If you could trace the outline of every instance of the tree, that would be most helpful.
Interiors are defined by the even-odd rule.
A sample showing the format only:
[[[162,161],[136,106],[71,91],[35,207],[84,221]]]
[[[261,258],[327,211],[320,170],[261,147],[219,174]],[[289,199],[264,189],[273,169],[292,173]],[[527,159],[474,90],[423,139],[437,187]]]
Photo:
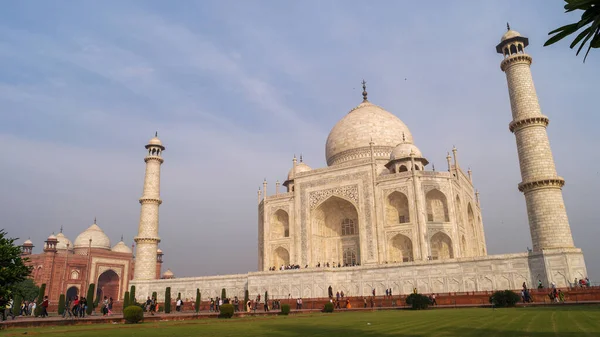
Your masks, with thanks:
[[[38,295],[40,289],[33,281],[33,280],[28,278],[16,284],[13,291],[18,294],[26,301],[31,301],[35,300]]]
[[[34,314],[36,317],[41,315],[42,309],[42,303],[44,299],[45,293],[46,285],[45,283],[41,285],[38,296],[37,297],[36,306]]]
[[[16,238],[8,238],[3,228],[0,232],[0,308],[4,308],[8,299],[12,298],[13,296],[14,287],[19,283],[25,280],[30,274],[31,270],[30,266],[25,265],[26,259],[21,258],[21,251],[20,247],[15,245]]]
[[[65,295],[63,294],[61,294],[59,298],[58,309],[58,314],[61,315],[64,313],[65,307]]]
[[[198,313],[200,309],[201,298],[201,294],[199,289],[197,289],[195,305],[195,309],[196,313]]]
[[[13,315],[17,316],[20,315],[20,311],[21,304],[23,301],[23,299],[21,295],[17,293],[16,293],[14,297],[13,306],[13,310],[12,308]]]
[[[152,295],[152,299],[157,299],[157,292],[153,292]]]
[[[136,296],[135,290],[136,291],[135,285],[132,285],[130,288],[129,299],[130,303],[134,305],[137,303]]]
[[[123,307],[124,308],[128,307],[130,304],[130,295],[129,291],[126,291],[124,296]]]
[[[177,298],[178,300],[181,299],[181,293],[178,293],[178,297]]]
[[[167,287],[165,293],[165,299],[164,312],[166,313],[170,313],[171,311],[171,288],[169,287]]]
[[[268,291],[265,291],[264,299],[265,301],[265,305],[267,303],[268,299]]]
[[[221,296],[221,300],[222,299],[224,300],[226,297],[226,289],[224,288],[222,288]]]
[[[566,13],[578,10],[584,11],[581,16],[581,18],[578,22],[560,27],[548,33],[549,35],[556,34],[545,42],[544,46],[549,46],[578,31],[583,29],[571,43],[570,48],[573,49],[578,43],[580,45],[576,53],[577,56],[585,45],[590,41],[584,57],[584,63],[591,48],[600,48],[600,0],[565,0],[566,4],[564,6]]]
[[[244,297],[244,306],[246,306],[246,305],[249,300],[249,291],[247,290],[245,290]]]
[[[87,302],[87,307],[86,312],[89,316],[93,312],[94,306],[94,296],[95,284],[93,283],[92,282],[89,286],[86,298]]]

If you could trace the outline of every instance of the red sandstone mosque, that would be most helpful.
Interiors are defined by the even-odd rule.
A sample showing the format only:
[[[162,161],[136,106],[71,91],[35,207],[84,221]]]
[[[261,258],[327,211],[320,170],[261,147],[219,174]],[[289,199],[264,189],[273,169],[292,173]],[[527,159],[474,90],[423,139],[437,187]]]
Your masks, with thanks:
[[[110,239],[97,224],[95,219],[94,224],[78,235],[73,244],[61,231],[57,235],[51,234],[45,242],[41,253],[33,254],[34,245],[29,239],[22,244],[22,255],[29,259],[27,263],[33,267],[31,277],[38,286],[45,283],[47,288],[46,292],[50,300],[58,300],[60,294],[66,294],[68,299],[81,294],[85,296],[90,283],[96,283],[96,295],[100,298],[105,296],[112,297],[116,300],[123,298],[125,292],[129,287],[129,282],[133,277],[135,265],[135,260],[132,249],[124,243],[123,238],[115,245],[111,247]],[[162,250],[158,249],[156,263],[156,278],[160,278],[161,268],[163,255]],[[162,278],[173,278],[172,272],[166,271]]]

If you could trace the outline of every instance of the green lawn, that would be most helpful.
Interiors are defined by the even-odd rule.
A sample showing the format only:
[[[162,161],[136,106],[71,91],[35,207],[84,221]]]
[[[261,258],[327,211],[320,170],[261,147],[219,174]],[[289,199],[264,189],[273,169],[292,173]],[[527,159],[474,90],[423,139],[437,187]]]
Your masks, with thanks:
[[[343,336],[347,337],[364,336],[526,336],[534,337],[549,336],[571,337],[600,336],[600,306],[566,306],[560,307],[497,309],[470,308],[466,309],[443,309],[422,311],[392,310],[369,312],[344,312],[329,314],[311,314],[293,315],[286,317],[268,317],[221,319],[208,319],[181,321],[157,322],[134,325],[115,324],[83,325],[67,327],[53,327],[30,329],[11,329],[5,332],[5,336],[39,335],[44,336],[78,337],[95,336],[104,337],[137,336],[141,337],[164,336],[186,337],[191,336],[245,336]]]

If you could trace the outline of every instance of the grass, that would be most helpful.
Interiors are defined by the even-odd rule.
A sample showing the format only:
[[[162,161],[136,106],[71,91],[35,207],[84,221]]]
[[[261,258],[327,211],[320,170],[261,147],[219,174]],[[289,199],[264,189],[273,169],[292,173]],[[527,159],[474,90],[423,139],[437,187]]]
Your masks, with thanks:
[[[32,329],[12,329],[5,332],[5,336],[42,335],[46,337],[82,337],[93,336],[106,337],[137,336],[142,337],[165,336],[189,337],[204,336],[327,336],[342,336],[346,337],[365,336],[522,336],[536,337],[555,336],[567,337],[600,336],[600,306],[538,307],[502,309],[491,309],[477,308],[432,310],[422,311],[394,310],[367,312],[342,312],[330,314],[317,313],[275,317],[259,317],[156,322],[133,325],[107,324],[36,328]]]

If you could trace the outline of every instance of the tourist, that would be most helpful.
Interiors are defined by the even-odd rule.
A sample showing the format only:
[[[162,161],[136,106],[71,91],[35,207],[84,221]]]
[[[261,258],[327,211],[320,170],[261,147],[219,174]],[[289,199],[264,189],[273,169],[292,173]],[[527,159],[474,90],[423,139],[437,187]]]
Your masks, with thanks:
[[[239,312],[239,301],[236,295],[234,298],[233,305],[234,303],[234,312]]]
[[[81,297],[79,303],[79,317],[81,318],[85,318],[87,306],[88,306],[87,300],[85,297]]]
[[[210,298],[209,307],[209,312],[213,312],[214,310],[214,308],[215,302],[213,298]]]
[[[78,296],[75,296],[75,300],[74,298],[72,305],[73,305],[72,310],[72,312],[75,318],[77,318],[79,315],[79,300]]]
[[[543,285],[541,280],[538,280],[538,289],[543,289]]]
[[[376,294],[375,288],[373,288],[372,291],[372,296],[374,297]]]
[[[251,300],[248,300],[246,303],[246,310],[249,314],[251,310],[251,304],[252,306]]]
[[[387,288],[385,291],[385,297],[387,298],[389,294],[389,290]]]
[[[431,296],[432,300],[432,302],[431,300],[432,305],[437,305],[436,296],[434,292]]]
[[[48,317],[48,313],[47,310],[49,303],[48,296],[45,296],[43,301],[42,304],[42,310],[41,317]]]
[[[561,291],[563,290],[559,290],[558,293],[559,301],[560,303],[564,303],[565,301],[565,296],[563,292]]]
[[[71,306],[71,302],[72,302],[71,298],[67,298],[64,311],[62,317],[65,318],[66,318],[67,313],[69,317],[70,318],[72,319]]]
[[[112,315],[113,302],[113,298],[111,297],[109,298],[108,309],[108,314],[109,316]]]
[[[350,300],[348,299],[346,299],[346,309],[350,309],[351,307]]]
[[[176,311],[179,312],[181,311],[182,302],[181,298],[178,298],[176,301]]]
[[[340,298],[340,294],[339,290],[336,294],[336,299],[338,302]]]
[[[104,316],[108,315],[108,297],[106,296],[104,296],[103,302],[102,304],[101,311],[103,315]]]
[[[218,304],[217,311],[220,311],[220,308],[223,304],[223,300],[222,298],[218,298]]]
[[[345,295],[343,289],[340,294],[342,299],[343,299]]]
[[[367,301],[366,297],[363,297],[364,304],[364,308],[367,308]]]
[[[23,303],[22,301],[19,312],[19,316],[25,316],[26,312],[27,305],[27,301],[24,301]]]
[[[9,317],[7,316],[11,316],[14,321],[15,317],[15,316],[13,312],[13,299],[10,299],[7,303],[5,307],[4,313],[3,320],[5,320]]]
[[[149,312],[151,311],[152,301],[148,295],[145,305],[146,303],[146,311]]]
[[[29,316],[30,316],[34,315],[34,311],[36,307],[36,305],[35,301],[30,301],[28,305],[28,307],[27,312]]]

